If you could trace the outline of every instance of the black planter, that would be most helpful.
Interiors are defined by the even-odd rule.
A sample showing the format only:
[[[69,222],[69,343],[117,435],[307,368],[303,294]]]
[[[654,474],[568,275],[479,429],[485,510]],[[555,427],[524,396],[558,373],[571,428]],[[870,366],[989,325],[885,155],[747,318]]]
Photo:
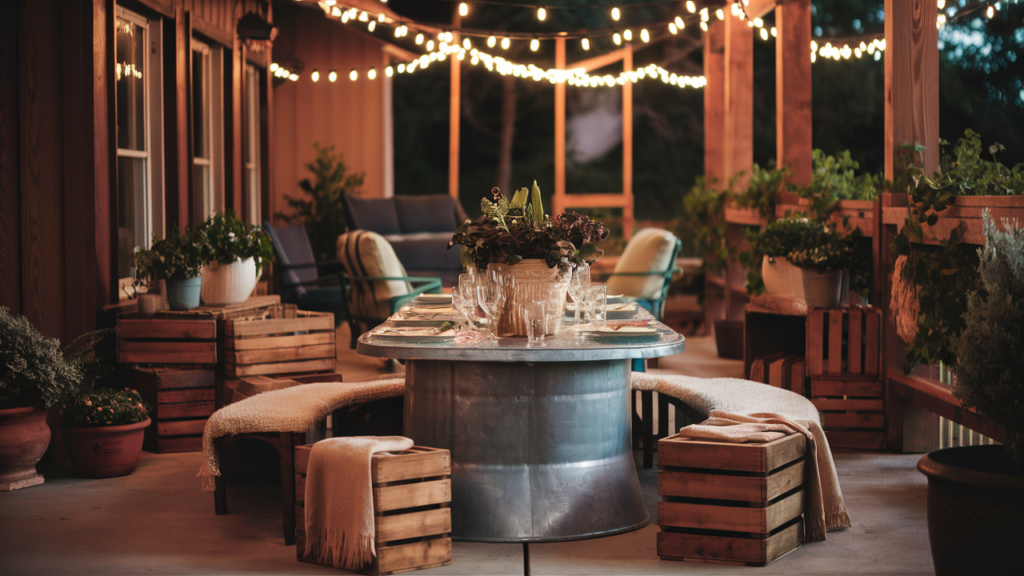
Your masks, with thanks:
[[[936,451],[922,457],[917,468],[928,477],[928,529],[935,571],[938,576],[969,574],[1022,574],[1024,568],[1024,475],[1004,453],[1003,447],[994,445],[950,448]]]
[[[744,357],[744,321],[720,320],[715,322],[715,331],[716,343],[719,357],[725,359],[731,359],[742,360]]]

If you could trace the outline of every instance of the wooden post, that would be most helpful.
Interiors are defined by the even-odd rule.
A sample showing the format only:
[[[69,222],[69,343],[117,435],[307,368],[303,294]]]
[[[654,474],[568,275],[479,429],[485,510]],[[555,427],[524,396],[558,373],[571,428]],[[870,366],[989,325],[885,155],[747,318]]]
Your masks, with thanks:
[[[456,56],[452,54],[449,58],[451,70],[450,81],[450,106],[449,111],[450,117],[449,154],[449,194],[458,201],[459,195],[459,160],[460,138],[460,106],[461,74],[460,62]],[[453,23],[454,27],[459,27],[461,22],[461,16],[456,12]],[[453,43],[457,44],[461,41],[458,33],[454,33]]]
[[[623,85],[622,101],[623,151],[623,194],[624,198],[622,222],[623,232],[623,237],[627,240],[631,239],[634,220],[633,179],[633,88],[632,82],[626,81]],[[623,70],[628,73],[633,71],[633,53],[631,49],[625,51],[623,55]]]
[[[889,181],[893,179],[903,144],[919,144],[926,147],[922,155],[915,155],[914,160],[929,176],[939,168],[938,45],[936,24],[937,0],[885,0],[885,176]],[[876,274],[882,287],[879,300],[884,312],[883,333],[883,380],[887,390],[886,415],[888,449],[906,452],[923,452],[937,448],[938,434],[938,416],[919,406],[902,401],[892,393],[889,383],[889,375],[901,373],[903,368],[903,343],[896,331],[889,302],[895,258],[887,247],[895,233],[895,226],[887,226],[875,236]],[[882,208],[891,199],[883,197]]]
[[[554,193],[553,199],[558,199],[559,203],[564,203],[564,196],[566,192],[565,183],[565,172],[566,152],[565,148],[566,92],[566,82],[557,82],[555,86],[555,112],[554,135],[555,158]],[[555,69],[564,70],[566,66],[566,51],[565,38],[555,38]],[[551,215],[559,214],[553,204],[549,206]]]
[[[725,76],[724,72],[725,60],[725,48],[724,23],[713,19],[703,37],[703,70],[707,83],[704,89],[704,133],[705,155],[705,176],[707,187],[714,189],[722,189],[726,181],[724,170],[724,151],[723,144],[725,124]],[[713,334],[715,321],[724,320],[726,316],[723,290],[725,281],[721,274],[708,271],[705,292],[706,299],[705,310],[705,323],[709,334]]]
[[[732,190],[745,190],[753,164],[753,29],[745,21],[728,14],[725,19],[725,53],[724,76],[725,109],[724,122],[724,176],[728,181],[735,179]],[[734,320],[743,320],[745,316],[744,308],[747,300],[744,288],[746,281],[746,269],[736,260],[731,260],[726,271],[726,318]],[[726,224],[726,241],[728,245],[742,249],[746,238],[740,225]]]
[[[175,19],[165,18],[163,34],[164,54],[164,105],[165,125],[164,129],[165,181],[165,232],[170,233],[177,228],[183,230],[190,222],[192,215],[192,187],[191,94],[191,29],[190,12],[179,7],[175,9]]]
[[[779,166],[789,166],[793,173],[792,182],[797,185],[808,186],[812,179],[812,111],[811,65],[809,49],[811,38],[811,11],[810,0],[788,0],[775,7],[776,28],[778,33],[776,49],[777,162]]]

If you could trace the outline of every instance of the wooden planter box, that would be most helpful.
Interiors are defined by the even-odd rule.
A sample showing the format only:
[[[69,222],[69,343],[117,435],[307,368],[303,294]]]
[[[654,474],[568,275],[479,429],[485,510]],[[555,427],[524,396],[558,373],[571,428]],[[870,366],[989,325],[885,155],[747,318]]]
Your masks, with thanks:
[[[359,572],[372,575],[392,574],[447,565],[452,562],[451,523],[451,485],[450,480],[451,464],[449,450],[414,446],[411,450],[373,455],[371,464],[375,521],[376,558]],[[296,492],[296,553],[298,561],[316,563],[314,559],[305,556],[305,483],[311,444],[295,448]]]
[[[298,310],[294,305],[284,304],[264,311],[257,317],[226,318],[222,321],[222,360],[223,372],[222,401],[230,401],[232,392],[243,377],[330,372],[336,368],[335,326],[333,314]]]
[[[765,566],[803,543],[803,491],[805,439],[802,435],[790,435],[771,442],[737,444],[691,439],[675,435],[658,441],[659,489],[658,523],[661,527],[657,542],[658,554],[662,559],[733,563]]]
[[[217,323],[213,317],[188,317],[171,313],[160,313],[153,315],[145,315],[137,313],[124,313],[117,316],[118,362],[126,364],[211,366],[217,363]]]
[[[859,227],[864,237],[871,237],[874,233],[874,217],[877,201],[853,200],[839,200],[837,208],[830,220],[839,230],[851,232]],[[795,193],[782,193],[779,198],[776,208],[776,218],[785,218],[788,213],[791,217],[806,213],[811,203],[810,199],[799,198]]]
[[[726,205],[724,209],[724,215],[726,223],[753,226],[762,226],[767,224],[756,209],[750,207],[746,208],[740,207],[734,201],[730,200]]]
[[[985,245],[982,223],[982,212],[987,208],[1001,229],[1002,219],[1006,218],[1024,221],[1024,196],[958,196],[954,205],[941,212],[936,212],[938,220],[934,226],[922,225],[923,233],[922,242],[926,244],[938,244],[949,237],[950,231],[959,227],[964,242],[980,245]],[[904,227],[909,211],[909,198],[907,194],[887,194],[882,195],[882,223],[889,225],[895,225],[898,231]]]
[[[144,368],[133,368],[131,372],[132,385],[149,405],[152,424],[146,429],[143,448],[148,451],[160,453],[201,451],[202,447],[202,435],[209,416],[213,414],[215,407],[215,373],[213,369],[195,370],[179,370]]]

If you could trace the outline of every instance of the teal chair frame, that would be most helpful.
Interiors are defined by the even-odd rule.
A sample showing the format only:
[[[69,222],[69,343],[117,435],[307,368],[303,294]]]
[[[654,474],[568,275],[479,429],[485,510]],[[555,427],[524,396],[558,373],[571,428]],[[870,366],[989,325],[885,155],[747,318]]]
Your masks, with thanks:
[[[607,279],[613,276],[663,276],[663,283],[661,289],[657,298],[649,299],[634,297],[627,297],[650,310],[657,320],[661,321],[664,317],[664,307],[674,275],[682,271],[675,264],[682,247],[682,241],[677,238],[673,247],[669,265],[667,269],[663,270],[636,272],[612,272],[607,275]]]
[[[354,277],[342,272],[339,277],[341,288],[344,320],[348,322],[351,334],[350,347],[355,349],[357,340],[361,333],[359,324],[363,323],[367,324],[367,331],[386,321],[388,317],[380,318],[372,316],[355,314],[350,304],[355,283],[366,283],[378,281],[402,281],[411,285],[418,284],[406,294],[396,296],[389,298],[389,316],[397,313],[400,308],[422,294],[429,293],[441,293],[442,284],[440,278],[415,276],[387,277],[380,276],[370,277]]]

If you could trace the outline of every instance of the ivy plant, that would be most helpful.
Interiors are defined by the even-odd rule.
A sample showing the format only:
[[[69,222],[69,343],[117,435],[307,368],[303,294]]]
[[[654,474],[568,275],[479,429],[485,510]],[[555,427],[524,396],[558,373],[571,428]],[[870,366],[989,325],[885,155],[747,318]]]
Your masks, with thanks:
[[[704,176],[700,176],[683,200],[683,214],[675,232],[689,253],[702,258],[704,269],[718,272],[724,269],[729,259],[729,252],[725,240],[725,223],[724,208],[730,197],[730,193],[718,190],[709,184]]]

